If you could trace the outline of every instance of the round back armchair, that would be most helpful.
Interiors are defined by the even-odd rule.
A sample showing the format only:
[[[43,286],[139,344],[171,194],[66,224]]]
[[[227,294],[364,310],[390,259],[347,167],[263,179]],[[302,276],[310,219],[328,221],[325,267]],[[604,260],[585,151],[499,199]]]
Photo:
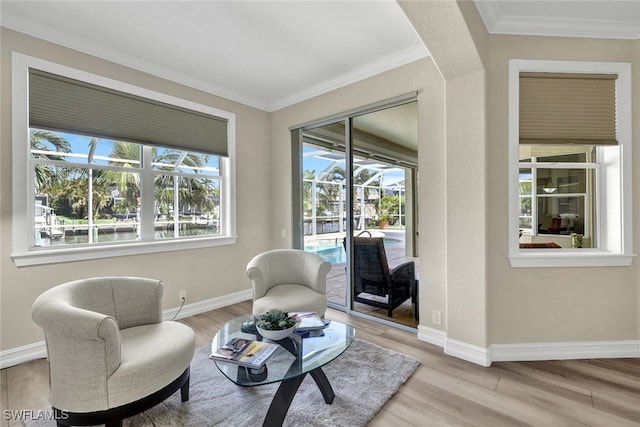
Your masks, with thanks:
[[[50,370],[50,399],[58,425],[84,425],[105,424],[109,426],[120,426],[123,419],[150,408],[180,389],[183,402],[189,399],[189,368],[195,349],[195,334],[189,327],[180,323],[162,320],[162,304],[163,286],[160,280],[131,277],[100,277],[74,281],[56,286],[41,294],[32,305],[32,318],[44,330]]]
[[[272,309],[279,309],[286,312],[294,312],[313,311],[323,317],[327,307],[326,286],[327,275],[331,268],[331,264],[316,254],[296,249],[275,249],[257,255],[247,264],[247,274],[252,281],[253,291],[253,314],[258,315]]]

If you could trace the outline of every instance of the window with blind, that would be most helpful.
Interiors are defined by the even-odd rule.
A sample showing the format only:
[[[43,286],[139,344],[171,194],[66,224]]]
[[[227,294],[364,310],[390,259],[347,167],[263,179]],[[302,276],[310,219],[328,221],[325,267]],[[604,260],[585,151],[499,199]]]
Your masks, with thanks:
[[[509,259],[513,267],[629,265],[631,261],[630,174],[630,64],[512,60],[509,65],[509,207]]]
[[[14,261],[19,265],[25,265],[212,246],[233,243],[235,233],[233,179],[234,115],[220,110],[21,55],[13,55],[14,98]]]

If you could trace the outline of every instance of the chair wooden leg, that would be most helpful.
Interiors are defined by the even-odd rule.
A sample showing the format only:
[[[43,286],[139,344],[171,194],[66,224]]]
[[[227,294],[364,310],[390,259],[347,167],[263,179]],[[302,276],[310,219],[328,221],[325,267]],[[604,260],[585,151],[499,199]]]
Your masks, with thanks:
[[[189,398],[190,376],[191,375],[189,375],[181,387],[181,402],[185,402],[189,400]]]

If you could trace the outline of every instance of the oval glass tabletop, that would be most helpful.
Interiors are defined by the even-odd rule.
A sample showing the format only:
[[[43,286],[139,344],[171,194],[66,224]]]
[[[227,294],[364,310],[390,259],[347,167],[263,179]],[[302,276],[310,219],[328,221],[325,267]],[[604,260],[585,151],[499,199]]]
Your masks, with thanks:
[[[350,326],[332,320],[322,331],[322,336],[316,336],[305,338],[295,332],[290,338],[275,342],[281,345],[268,359],[262,369],[251,369],[239,366],[235,364],[217,360],[213,360],[220,371],[230,380],[238,385],[245,386],[254,386],[283,381],[309,373],[325,365],[340,356],[351,344],[355,337],[355,329]],[[214,336],[211,347],[212,352],[223,346],[234,338],[241,338],[270,341],[263,338],[256,332],[252,333],[242,326],[254,318],[250,315],[236,317],[224,325]]]

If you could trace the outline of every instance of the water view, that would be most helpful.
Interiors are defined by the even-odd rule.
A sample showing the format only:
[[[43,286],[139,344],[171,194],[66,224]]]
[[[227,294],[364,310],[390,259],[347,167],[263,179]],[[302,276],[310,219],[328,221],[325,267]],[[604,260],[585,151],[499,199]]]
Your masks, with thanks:
[[[36,233],[36,242],[35,246],[58,246],[78,244],[118,242],[123,242],[139,240],[139,237],[136,224],[131,224],[125,229],[119,229],[103,227],[95,230],[90,243],[87,226],[79,227],[74,231],[70,229],[61,234],[56,235],[46,232]],[[179,231],[179,237],[214,236],[219,235],[218,226],[209,226],[207,227],[182,227]],[[174,229],[172,228],[159,228],[155,230],[154,237],[155,240],[173,239],[176,235]]]

